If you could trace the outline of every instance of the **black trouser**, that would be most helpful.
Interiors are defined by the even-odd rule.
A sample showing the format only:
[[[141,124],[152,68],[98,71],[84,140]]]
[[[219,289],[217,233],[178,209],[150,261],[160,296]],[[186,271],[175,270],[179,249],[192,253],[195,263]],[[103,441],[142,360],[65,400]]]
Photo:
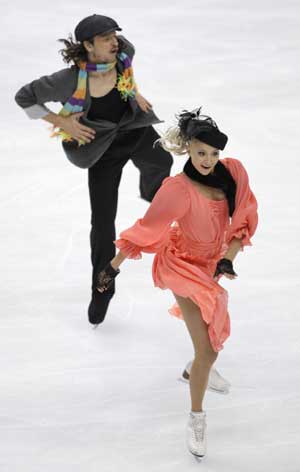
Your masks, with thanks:
[[[115,256],[115,246],[113,242],[116,238],[115,225],[118,197],[118,189],[123,167],[130,158],[140,171],[140,193],[142,198],[150,202],[161,185],[163,179],[169,175],[173,161],[172,156],[159,145],[153,146],[154,141],[160,137],[153,127],[149,126],[125,132],[120,132],[110,147],[94,166],[89,169],[89,187],[91,207],[91,230],[90,237],[92,266],[93,264],[92,289],[96,288],[96,278],[100,270]],[[115,288],[114,283],[108,291],[113,295]]]

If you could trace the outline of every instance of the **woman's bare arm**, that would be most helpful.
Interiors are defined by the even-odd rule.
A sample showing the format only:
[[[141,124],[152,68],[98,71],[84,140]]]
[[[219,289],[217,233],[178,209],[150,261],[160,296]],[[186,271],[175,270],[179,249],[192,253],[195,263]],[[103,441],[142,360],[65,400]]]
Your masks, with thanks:
[[[120,250],[115,257],[111,260],[111,264],[112,266],[115,270],[118,269],[122,262],[126,259],[126,255],[124,255]]]
[[[220,272],[221,268],[221,267],[218,266],[223,263],[224,266],[225,261],[222,260],[226,259],[231,261],[231,263],[232,263],[240,249],[242,245],[242,240],[237,238],[233,238],[229,244],[226,253],[224,254],[222,259],[218,262],[216,272],[213,279],[217,280],[220,273],[229,279],[234,279],[238,276],[237,275],[234,271],[232,265],[229,268],[228,272],[224,269]],[[233,273],[230,272],[233,271]]]
[[[233,238],[229,244],[226,253],[223,257],[228,259],[232,261],[234,260],[242,245],[241,239]]]

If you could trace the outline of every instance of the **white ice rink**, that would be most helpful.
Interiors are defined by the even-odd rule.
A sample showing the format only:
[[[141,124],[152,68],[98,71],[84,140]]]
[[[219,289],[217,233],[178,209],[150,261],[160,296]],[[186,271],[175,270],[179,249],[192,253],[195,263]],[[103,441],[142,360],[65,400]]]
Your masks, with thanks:
[[[19,1],[1,2],[1,183],[0,187],[1,213],[0,472],[184,472],[198,470],[210,472],[300,472],[300,377],[299,174],[300,164],[299,141],[299,88],[300,4],[296,1],[248,0],[126,1]],[[239,279],[221,282],[229,291],[232,332],[217,360],[217,368],[233,384],[228,396],[207,392],[205,400],[208,422],[208,455],[200,465],[185,449],[185,427],[190,405],[188,385],[177,380],[185,364],[192,356],[192,346],[184,322],[170,316],[166,311],[173,302],[172,294],[153,287],[151,275],[152,255],[145,255],[141,261],[127,260],[117,281],[118,289],[104,323],[94,331],[88,323],[86,311],[90,294],[89,223],[90,218],[86,171],[72,166],[65,157],[58,141],[49,139],[48,125],[42,121],[30,121],[14,101],[14,94],[25,83],[64,67],[56,39],[68,35],[80,19],[95,12],[114,17],[123,28],[123,34],[136,45],[134,71],[141,93],[151,101],[158,116],[166,121],[157,128],[160,132],[174,122],[174,114],[182,109],[203,105],[203,113],[211,115],[230,138],[224,157],[236,157],[246,165],[259,205],[259,226],[251,247],[239,254],[235,264]],[[130,162],[124,171],[120,191],[117,226],[118,233],[144,214],[148,204],[139,198],[137,170]],[[185,159],[176,157],[172,174],[180,172]]]

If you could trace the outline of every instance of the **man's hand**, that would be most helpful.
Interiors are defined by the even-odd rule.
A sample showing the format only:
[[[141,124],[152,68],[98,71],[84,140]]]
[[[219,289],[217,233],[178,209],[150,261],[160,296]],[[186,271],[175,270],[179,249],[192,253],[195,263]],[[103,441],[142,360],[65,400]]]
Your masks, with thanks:
[[[215,279],[221,274],[230,279],[234,279],[238,276],[237,275],[233,269],[233,266],[232,261],[226,258],[223,258],[218,261],[215,272],[214,276],[214,280]]]
[[[145,99],[141,94],[137,92],[135,96],[135,97],[137,101],[139,106],[142,110],[143,111],[147,113],[148,111],[152,110],[152,104]]]
[[[114,269],[111,264],[110,261],[98,275],[97,278],[97,290],[102,293],[103,292],[107,290],[112,283],[115,277],[120,273],[120,269]]]
[[[83,113],[84,112],[76,113],[66,117],[60,116],[57,121],[57,125],[73,138],[73,139],[79,141],[77,142],[83,141],[86,143],[90,143],[94,139],[96,134],[95,130],[80,123],[79,120]]]

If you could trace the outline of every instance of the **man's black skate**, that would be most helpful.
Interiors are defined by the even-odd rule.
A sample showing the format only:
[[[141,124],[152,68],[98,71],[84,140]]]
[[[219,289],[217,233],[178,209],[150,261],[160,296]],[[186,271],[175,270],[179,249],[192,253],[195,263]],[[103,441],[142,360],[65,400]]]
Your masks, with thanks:
[[[90,323],[94,325],[98,325],[104,321],[109,304],[110,301],[113,296],[112,292],[108,292],[101,293],[94,289],[92,293],[92,298],[88,308],[88,318]]]

